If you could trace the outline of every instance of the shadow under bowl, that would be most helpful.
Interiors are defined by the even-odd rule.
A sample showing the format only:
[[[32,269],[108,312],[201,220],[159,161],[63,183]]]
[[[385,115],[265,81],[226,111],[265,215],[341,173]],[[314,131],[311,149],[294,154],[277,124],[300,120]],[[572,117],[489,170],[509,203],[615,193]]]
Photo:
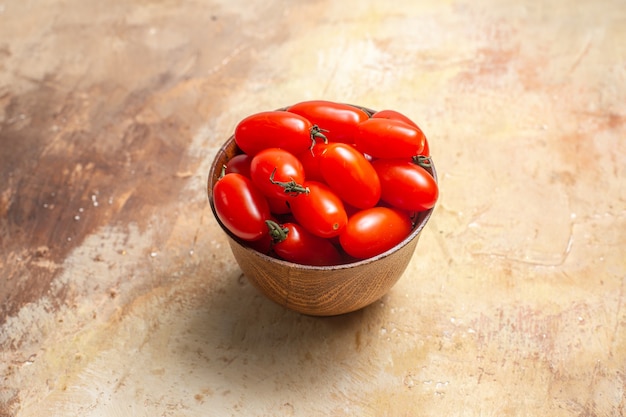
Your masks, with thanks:
[[[286,308],[303,314],[317,316],[330,316],[343,314],[358,310],[367,306],[378,300],[388,292],[403,274],[415,251],[421,233],[432,213],[433,208],[419,213],[412,231],[403,241],[391,249],[374,257],[350,263],[332,266],[312,266],[298,264],[274,258],[259,252],[249,247],[226,228],[219,219],[215,210],[212,190],[215,183],[219,179],[222,167],[234,156],[241,153],[232,135],[218,152],[211,166],[207,187],[209,202],[215,218],[228,237],[229,244],[236,261],[251,284],[269,299]],[[433,164],[428,170],[437,181],[435,168]]]

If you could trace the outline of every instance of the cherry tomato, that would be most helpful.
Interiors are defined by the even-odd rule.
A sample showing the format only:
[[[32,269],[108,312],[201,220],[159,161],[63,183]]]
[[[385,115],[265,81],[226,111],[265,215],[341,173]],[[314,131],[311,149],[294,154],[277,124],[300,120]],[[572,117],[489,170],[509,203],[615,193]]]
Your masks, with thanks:
[[[299,194],[291,197],[288,200],[293,215],[297,222],[314,235],[326,238],[337,236],[345,226],[347,222],[347,215],[342,201],[326,184],[315,181],[305,181],[303,185],[308,189],[308,192]]]
[[[285,200],[290,192],[304,191],[301,185],[305,180],[304,169],[300,161],[292,154],[285,150],[277,148],[268,148],[262,150],[253,157],[251,162],[250,171],[251,178],[254,183],[265,196]]]
[[[350,145],[342,143],[330,143],[320,160],[320,168],[325,181],[331,188],[338,195],[348,204],[361,209],[369,208],[375,206],[381,197],[381,188],[377,173],[363,154]]]
[[[326,137],[332,142],[337,142],[352,143],[359,123],[368,119],[369,115],[362,109],[347,104],[321,100],[311,100],[302,102],[295,104],[288,108],[289,112],[298,114],[306,118],[316,125],[323,129]]]
[[[262,237],[256,240],[252,241],[245,241],[246,245],[252,249],[256,250],[256,251],[266,255],[271,256],[271,251],[273,242],[271,237],[268,233],[264,233]]]
[[[250,241],[259,239],[268,232],[265,221],[270,218],[269,206],[264,196],[253,183],[250,179],[238,173],[231,173],[225,175],[216,182],[213,189],[214,208],[219,219],[229,231],[239,238]]]
[[[320,130],[304,117],[294,113],[285,111],[265,111],[248,116],[239,122],[235,129],[235,141],[242,151],[250,155],[254,155],[264,149],[273,147],[285,149],[293,154],[298,154],[311,147],[317,139],[325,139]]]
[[[384,110],[378,111],[372,115],[372,118],[381,118],[399,120],[404,122],[414,127],[419,129],[419,126],[411,119],[402,113],[398,112],[398,111],[386,109],[388,110]],[[428,156],[430,155],[428,141],[425,137],[423,152],[422,150],[421,155]]]
[[[297,156],[304,168],[305,176],[307,180],[324,181],[320,168],[320,164],[321,156],[325,151],[329,144],[321,142],[317,142],[312,149],[303,152]]]
[[[278,198],[268,197],[267,200],[270,208],[270,212],[273,214],[280,215],[287,214],[291,212],[290,206],[288,204],[286,199],[282,197]]]
[[[414,156],[419,155],[423,152],[425,141],[425,136],[421,130],[402,121],[393,119],[377,118],[371,118],[359,124],[358,134],[355,138],[356,147],[361,151],[375,158],[410,158]]]
[[[321,266],[336,265],[340,263],[342,259],[340,254],[336,247],[327,239],[316,236],[309,232],[299,224],[295,223],[285,223],[281,225],[274,222],[268,221],[269,234],[273,239],[273,248],[275,253],[282,259],[299,264]]]
[[[250,166],[252,158],[251,156],[244,153],[233,156],[230,160],[227,161],[226,166],[225,173],[239,173],[249,178],[250,178]]]
[[[412,224],[410,219],[406,213],[400,210],[386,207],[374,207],[369,209],[363,210],[353,215],[349,220],[346,226],[339,236],[341,246],[347,254],[356,258],[363,259],[369,258],[380,254],[392,248],[401,242],[409,235],[412,228]]]
[[[395,159],[379,159],[372,162],[372,165],[376,171],[379,177],[381,185],[381,199],[391,205],[398,208],[410,211],[422,211],[432,208],[435,204],[438,198],[438,185],[432,175],[422,167],[410,161]]]

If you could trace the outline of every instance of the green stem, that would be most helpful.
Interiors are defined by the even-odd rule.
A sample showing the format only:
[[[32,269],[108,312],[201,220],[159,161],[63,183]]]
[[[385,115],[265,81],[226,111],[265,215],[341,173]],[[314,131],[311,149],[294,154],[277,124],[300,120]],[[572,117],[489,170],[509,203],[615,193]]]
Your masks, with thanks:
[[[413,162],[418,165],[424,168],[428,168],[432,167],[432,160],[430,156],[418,155],[413,157]]]
[[[299,184],[293,180],[287,182],[275,181],[274,178],[276,169],[275,167],[270,175],[269,179],[272,184],[277,185],[283,187],[285,193],[292,195],[297,195],[302,193],[307,194],[309,193],[309,188]]]
[[[277,223],[271,220],[266,220],[265,222],[268,228],[271,239],[274,244],[279,243],[285,240],[290,229],[283,227]]]
[[[317,126],[318,125],[313,125],[311,129],[310,130],[310,135],[312,143],[310,149],[311,151],[317,142],[316,141],[316,140],[321,138],[324,142],[324,143],[328,143],[328,139],[327,138],[322,132],[328,132],[328,130],[322,129]]]

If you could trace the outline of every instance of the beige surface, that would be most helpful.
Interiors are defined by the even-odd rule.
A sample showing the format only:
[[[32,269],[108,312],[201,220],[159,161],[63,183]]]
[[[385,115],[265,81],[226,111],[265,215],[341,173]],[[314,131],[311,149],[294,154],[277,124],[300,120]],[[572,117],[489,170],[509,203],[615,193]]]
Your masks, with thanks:
[[[626,4],[619,0],[552,1],[517,3],[502,1],[265,1],[89,1],[70,0],[54,2],[0,1],[0,302],[0,416],[407,416],[625,416],[626,406]],[[204,187],[211,157],[243,116],[310,98],[321,98],[402,111],[416,120],[426,131],[440,176],[441,199],[404,277],[382,301],[349,316],[319,319],[284,311],[259,295],[243,278],[208,207]]]

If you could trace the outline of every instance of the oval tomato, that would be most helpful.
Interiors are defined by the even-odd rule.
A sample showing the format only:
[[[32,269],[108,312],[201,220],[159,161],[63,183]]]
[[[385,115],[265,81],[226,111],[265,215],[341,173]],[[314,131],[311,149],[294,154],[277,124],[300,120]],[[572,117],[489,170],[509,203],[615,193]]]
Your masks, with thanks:
[[[358,124],[365,120],[369,119],[369,115],[363,110],[357,107],[346,104],[323,100],[311,100],[301,102],[293,105],[288,108],[289,112],[301,115],[323,130],[326,137],[332,142],[337,142],[352,143],[357,130]]]
[[[303,185],[308,189],[308,193],[303,193],[290,197],[288,200],[293,215],[297,222],[314,235],[326,238],[337,236],[345,226],[347,222],[347,215],[342,201],[326,184],[315,181],[305,181]]]
[[[280,198],[276,198],[268,197],[267,200],[270,208],[270,212],[273,214],[280,215],[287,214],[291,212],[290,206],[288,204],[286,199],[282,197]]]
[[[244,240],[258,240],[268,231],[265,223],[270,217],[270,211],[266,199],[249,178],[237,173],[231,173],[225,175],[216,182],[213,188],[213,194],[214,206],[217,216],[224,226],[236,236]]]
[[[303,152],[296,157],[302,162],[306,179],[316,181],[324,181],[320,168],[321,155],[325,152],[329,144],[321,142],[317,142],[312,149]]]
[[[350,205],[362,209],[369,208],[375,206],[381,197],[381,188],[377,173],[364,155],[349,144],[339,143],[331,143],[321,157],[320,164],[320,169],[325,181],[341,199]]]
[[[402,113],[395,110],[386,109],[384,110],[380,110],[375,112],[372,116],[372,118],[376,118],[393,119],[402,121],[406,123],[415,127],[418,127],[416,123],[411,119],[407,116]]]
[[[402,113],[394,110],[387,109],[375,112],[372,116],[372,118],[379,118],[399,120],[419,129],[419,126],[411,119]],[[429,156],[430,154],[428,142],[427,138],[425,136],[424,141],[424,146],[423,150],[420,155]]]
[[[271,251],[273,242],[271,236],[267,232],[262,235],[262,237],[256,240],[252,241],[245,241],[246,246],[259,252],[266,255],[271,256]]]
[[[250,166],[252,158],[251,156],[244,153],[240,154],[237,154],[227,161],[226,166],[225,173],[239,173],[249,178],[250,178]]]
[[[300,161],[292,154],[285,150],[277,148],[267,148],[256,154],[252,159],[250,169],[250,175],[253,182],[265,196],[273,198],[283,199],[287,199],[289,193],[294,192],[304,191],[301,185],[305,181],[304,169]]]
[[[412,162],[403,160],[393,159],[379,159],[372,162],[372,165],[377,173],[381,184],[381,199],[391,205],[398,208],[410,211],[422,211],[432,208],[435,204],[438,198],[438,185],[432,175],[422,167]]]
[[[336,265],[341,262],[341,255],[335,246],[327,239],[316,236],[309,232],[299,224],[295,223],[285,223],[281,225],[271,221],[267,221],[269,233],[273,240],[273,248],[275,253],[282,259],[292,262],[305,265],[323,266]]]
[[[347,254],[359,259],[366,259],[380,254],[392,248],[404,240],[410,233],[412,226],[409,216],[401,210],[387,207],[375,207],[360,211],[351,217],[339,237],[341,246]]]
[[[314,144],[316,139],[325,139],[320,130],[304,117],[294,113],[285,111],[265,111],[248,116],[239,122],[235,129],[235,141],[242,151],[250,155],[254,155],[264,149],[273,147],[285,149],[293,154],[298,154],[309,148]]]
[[[425,137],[421,129],[407,124],[399,120],[380,118],[371,118],[359,124],[358,133],[355,139],[356,147],[361,151],[375,158],[411,158],[422,153],[424,148],[425,141]]]

